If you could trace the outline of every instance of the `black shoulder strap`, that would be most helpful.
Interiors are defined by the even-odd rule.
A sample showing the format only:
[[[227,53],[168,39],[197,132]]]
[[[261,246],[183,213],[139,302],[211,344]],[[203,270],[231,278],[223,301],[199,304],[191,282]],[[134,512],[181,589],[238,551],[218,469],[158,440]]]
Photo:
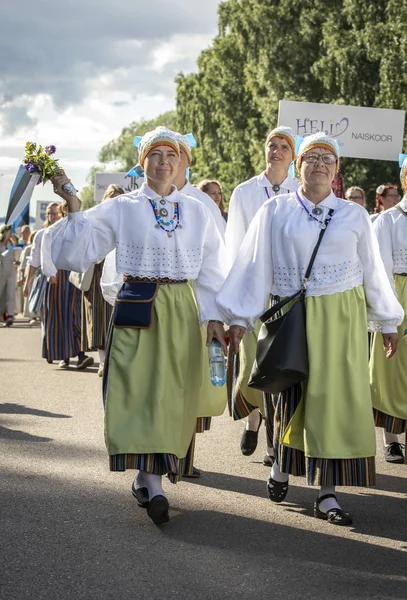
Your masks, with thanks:
[[[291,296],[277,303],[264,313],[260,318],[263,323],[267,321],[283,308],[286,305],[298,296],[305,293],[305,289],[308,282],[315,259],[324,235],[334,213],[334,209],[330,209],[327,217],[321,227],[321,230],[317,242],[315,246],[303,280],[303,284],[300,290]]]
[[[329,209],[328,215],[323,224],[321,228],[320,234],[318,240],[314,249],[307,269],[304,277],[304,281],[305,285],[308,282],[315,259],[324,235],[328,225],[331,220],[334,213],[334,209]]]

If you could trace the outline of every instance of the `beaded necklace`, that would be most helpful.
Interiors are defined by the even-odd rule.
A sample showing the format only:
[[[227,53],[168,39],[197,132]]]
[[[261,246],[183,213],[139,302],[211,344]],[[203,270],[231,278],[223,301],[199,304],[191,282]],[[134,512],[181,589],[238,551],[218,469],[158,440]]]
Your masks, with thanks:
[[[174,203],[174,211],[173,218],[169,220],[169,213],[167,209],[163,207],[159,209],[155,200],[149,199],[149,201],[153,209],[156,221],[155,228],[161,229],[167,233],[167,237],[171,238],[173,234],[178,227],[180,230],[182,226],[179,221],[179,203]],[[160,201],[160,204],[164,205],[167,203],[163,197]]]
[[[322,215],[324,210],[319,207],[316,207],[310,212],[299,196],[298,191],[296,191],[296,196],[297,200],[304,210],[306,211],[310,218],[320,224],[321,229],[325,229],[327,225],[331,219],[334,212],[333,210],[329,212],[329,216],[327,219],[323,220],[318,219],[315,215]]]

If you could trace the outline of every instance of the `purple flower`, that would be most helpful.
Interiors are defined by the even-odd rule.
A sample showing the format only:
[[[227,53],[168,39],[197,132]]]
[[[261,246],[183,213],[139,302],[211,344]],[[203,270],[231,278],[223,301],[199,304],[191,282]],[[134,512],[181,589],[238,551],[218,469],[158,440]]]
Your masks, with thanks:
[[[56,152],[56,147],[54,145],[50,145],[46,147],[45,146],[45,151],[48,155],[52,155],[53,154]]]
[[[34,164],[30,163],[29,162],[26,166],[25,164],[25,168],[28,172],[33,173],[36,171],[36,168]]]

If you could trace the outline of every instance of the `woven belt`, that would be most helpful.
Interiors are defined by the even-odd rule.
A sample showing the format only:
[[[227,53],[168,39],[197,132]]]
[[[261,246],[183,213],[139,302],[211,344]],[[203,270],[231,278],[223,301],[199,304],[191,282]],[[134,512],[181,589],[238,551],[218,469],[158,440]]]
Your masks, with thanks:
[[[182,280],[178,280],[167,278],[145,278],[134,276],[124,274],[123,277],[124,281],[128,283],[136,282],[140,283],[157,283],[161,285],[170,284],[183,284],[187,283],[187,279]]]

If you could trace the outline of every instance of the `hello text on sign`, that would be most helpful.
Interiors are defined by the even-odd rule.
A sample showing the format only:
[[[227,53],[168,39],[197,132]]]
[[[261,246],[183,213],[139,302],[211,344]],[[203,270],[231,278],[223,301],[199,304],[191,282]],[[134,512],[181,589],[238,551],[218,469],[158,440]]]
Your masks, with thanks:
[[[304,137],[318,131],[323,131],[337,140],[341,148],[342,156],[358,158],[366,158],[386,160],[398,160],[398,156],[402,149],[403,143],[405,112],[400,110],[379,109],[339,105],[283,101],[279,102],[279,117],[278,124],[292,127],[297,134]]]

